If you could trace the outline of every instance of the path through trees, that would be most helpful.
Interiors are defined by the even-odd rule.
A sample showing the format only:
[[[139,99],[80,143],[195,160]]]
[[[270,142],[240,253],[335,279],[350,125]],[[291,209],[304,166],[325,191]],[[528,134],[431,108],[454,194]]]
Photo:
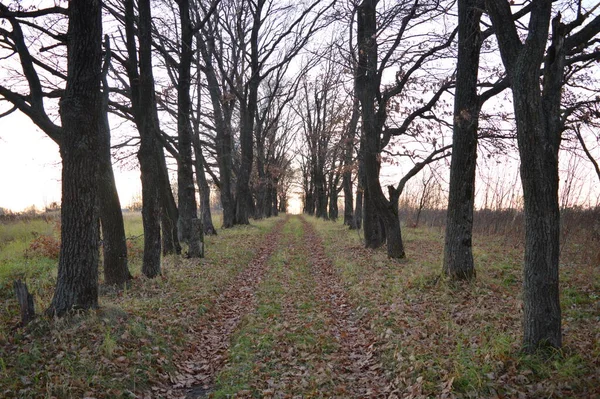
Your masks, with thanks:
[[[155,387],[154,390],[173,398],[198,398],[214,392],[251,396],[251,391],[234,389],[245,384],[265,396],[311,390],[322,397],[379,397],[390,391],[392,385],[382,372],[374,334],[371,330],[369,317],[357,311],[324,249],[322,241],[311,224],[302,217],[288,217],[280,220],[269,234],[252,262],[220,296],[213,309],[198,322],[197,335],[198,341],[188,343],[192,349],[178,366],[179,372],[172,387]],[[252,358],[252,370],[246,370],[248,358]]]

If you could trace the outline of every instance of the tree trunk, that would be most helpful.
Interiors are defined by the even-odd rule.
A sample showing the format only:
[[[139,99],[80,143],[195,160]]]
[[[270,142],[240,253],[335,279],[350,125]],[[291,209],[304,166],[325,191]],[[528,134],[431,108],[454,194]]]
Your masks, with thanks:
[[[389,212],[382,218],[385,226],[388,256],[392,258],[405,258],[405,253],[403,243],[399,218],[398,204],[401,191],[399,191],[392,186],[388,186],[389,198],[389,205],[391,212]]]
[[[363,218],[363,227],[365,244],[366,248],[370,248],[375,249],[380,247],[386,242],[385,229],[383,223],[380,219],[374,205],[374,201],[370,200],[367,192],[365,193],[363,212],[364,210]]]
[[[360,114],[360,103],[357,97],[355,95],[353,102],[353,109],[351,119],[347,129],[344,145],[344,154],[342,182],[344,194],[344,225],[348,225],[352,230],[354,227],[354,220],[353,209],[354,205],[353,201],[352,170],[354,142],[356,135],[356,131]]]
[[[199,51],[206,65],[204,72],[207,79],[207,84],[213,109],[216,136],[215,140],[220,183],[219,187],[221,204],[223,209],[223,217],[222,228],[229,228],[234,225],[235,217],[235,200],[232,193],[232,186],[233,156],[231,126],[225,116],[221,101],[223,97],[217,77],[212,65],[211,42],[205,42],[203,36],[198,33],[197,40]]]
[[[478,0],[459,0],[458,5],[459,28],[458,37],[459,42],[454,112],[452,152],[444,254],[443,272],[453,280],[469,280],[475,277],[475,271],[472,250],[472,234],[476,168],[478,123],[479,117],[479,101],[477,93],[477,82],[481,42],[479,25],[481,13]]]
[[[140,148],[138,151],[138,159],[140,164],[142,188],[142,213],[144,236],[144,248],[142,269],[142,273],[147,277],[153,278],[161,273],[161,208],[158,177],[159,171],[159,166],[155,156],[156,140],[151,136],[146,136],[141,139]],[[141,128],[146,128],[143,124]]]
[[[178,226],[179,212],[173,193],[166,163],[166,159],[162,145],[157,140],[156,152],[156,156],[158,160],[159,171],[159,190],[161,210],[162,246],[163,255],[172,254],[181,254],[181,246],[179,240]],[[154,125],[157,126],[157,135],[161,134],[158,130],[158,116]]]
[[[377,51],[377,45],[376,0],[364,0],[359,7],[357,20],[358,24],[357,39],[359,50],[359,54],[355,86],[355,91],[361,103],[362,117],[364,133],[364,150],[362,154],[364,162],[365,184],[365,212],[364,216],[365,232],[365,242],[367,246],[375,248],[383,244],[381,237],[376,228],[377,223],[384,225],[386,238],[388,242],[387,250],[389,258],[403,258],[405,254],[403,249],[396,202],[395,206],[392,198],[388,201],[383,193],[379,180],[379,172],[380,168],[378,156],[381,144],[381,127],[376,122],[375,107],[379,84],[377,69],[378,56]],[[379,104],[381,108],[386,104]]]
[[[258,176],[258,180],[256,190],[256,211],[254,217],[256,219],[261,219],[270,215],[270,199],[269,186],[268,184],[263,161],[264,157],[264,150],[263,145],[257,142],[256,167]]]
[[[278,202],[277,183],[278,182],[274,182],[271,186],[270,193],[271,198],[270,202],[271,206],[271,216],[277,216],[281,208],[283,213],[284,211],[285,213],[285,206],[282,208]]]
[[[538,348],[551,347],[560,348],[562,343],[561,314],[559,295],[559,229],[560,223],[558,193],[558,153],[560,142],[560,100],[564,66],[565,51],[562,47],[564,36],[559,30],[561,26],[559,14],[552,42],[544,68],[544,80],[543,91],[540,90],[539,75],[547,41],[552,4],[551,0],[533,1],[529,25],[529,35],[525,43],[521,43],[512,17],[509,2],[486,0],[486,6],[496,32],[503,61],[511,82],[517,130],[517,139],[521,162],[520,167],[524,198],[525,228],[525,247],[523,297],[524,306],[523,325],[524,330],[523,347],[528,352],[535,352]]]
[[[191,66],[193,54],[192,43],[193,35],[189,12],[190,13],[189,0],[178,0],[180,14],[181,32],[181,51],[178,69],[178,81],[177,89],[178,97],[177,118],[178,140],[178,209],[179,213],[178,224],[178,233],[181,240],[188,243],[188,257],[197,258],[203,257],[203,232],[201,228],[197,228],[197,214],[196,194],[194,183],[192,155],[192,128],[190,119],[191,105],[190,91],[191,83]]]
[[[328,216],[329,220],[336,221],[338,217],[338,195],[337,186],[336,188],[334,184],[330,187],[329,198],[329,209]]]
[[[99,189],[99,207],[102,237],[103,243],[103,253],[104,283],[107,285],[115,285],[122,288],[132,277],[129,271],[128,266],[126,238],[123,219],[119,197],[116,188],[112,166],[107,161],[102,154],[100,164]]]
[[[327,196],[326,181],[324,173],[324,165],[319,165],[316,170],[315,175],[315,200],[316,204],[315,215],[317,218],[321,218],[326,220],[328,218],[327,209]]]
[[[212,220],[210,198],[210,188],[206,178],[205,163],[200,140],[200,118],[197,116],[194,121],[194,131],[192,135],[192,142],[195,159],[196,182],[198,186],[200,199],[200,209],[203,232],[204,235],[218,235]],[[202,85],[197,81],[197,113],[199,116],[202,105]],[[198,48],[197,61],[197,67],[199,66],[201,53]]]
[[[250,79],[248,89],[249,93],[246,99],[246,103],[241,103],[240,116],[240,140],[241,158],[239,171],[236,184],[235,209],[235,224],[245,225],[249,224],[249,216],[252,210],[252,200],[249,187],[250,175],[253,163],[254,145],[254,120],[256,112],[259,81],[257,75],[253,75]]]
[[[358,163],[359,163],[357,175],[356,203],[354,213],[353,224],[349,226],[351,230],[352,229],[361,230],[363,220],[364,198],[364,164],[362,160],[362,156],[364,144],[362,137],[358,153]]]
[[[161,274],[161,234],[160,230],[161,210],[161,169],[158,154],[159,147],[158,138],[159,130],[152,69],[151,40],[151,15],[150,0],[139,0],[139,22],[137,31],[139,32],[139,73],[137,69],[137,55],[135,35],[135,20],[133,0],[125,0],[125,20],[129,61],[128,66],[128,73],[132,94],[132,105],[141,141],[138,153],[138,159],[140,163],[142,188],[142,213],[144,232],[144,251],[142,269],[144,275],[151,278]]]
[[[102,33],[101,6],[100,2],[83,0],[69,3],[69,15],[67,49],[68,60],[67,79],[64,95],[60,102],[60,112],[63,134],[60,150],[63,165],[62,170],[61,245],[56,287],[52,301],[48,310],[48,314],[61,316],[74,309],[89,309],[98,307],[98,265],[99,233],[97,204],[99,157],[97,150],[100,143],[100,132],[102,105],[100,88],[102,53]]]
[[[344,225],[352,227],[353,223],[354,215],[353,210],[354,206],[353,193],[352,185],[351,172],[344,171],[342,178],[342,183],[344,195]]]
[[[126,238],[121,207],[112,167],[110,148],[111,142],[110,128],[108,117],[109,86],[107,80],[107,76],[111,55],[109,36],[105,35],[105,54],[102,72],[102,122],[100,128],[100,141],[98,151],[100,155],[99,190],[99,207],[102,237],[104,280],[104,284],[122,287],[132,278],[128,268]]]
[[[16,297],[19,304],[21,316],[21,326],[25,326],[31,321],[35,318],[35,314],[34,301],[32,294],[29,293],[27,285],[20,280],[15,280],[13,285],[15,292]]]
[[[203,229],[203,234],[208,235],[217,235],[217,232],[213,224],[210,205],[210,188],[206,178],[206,175],[204,169],[204,158],[201,151],[199,138],[195,135],[194,138],[195,165],[196,173],[196,178],[199,189],[200,199],[200,210]]]
[[[252,147],[252,138],[243,137],[241,145],[242,149],[241,154],[241,164],[236,183],[235,208],[234,224],[241,225],[249,225],[249,203],[251,200],[249,186],[250,170],[252,163],[253,152]]]

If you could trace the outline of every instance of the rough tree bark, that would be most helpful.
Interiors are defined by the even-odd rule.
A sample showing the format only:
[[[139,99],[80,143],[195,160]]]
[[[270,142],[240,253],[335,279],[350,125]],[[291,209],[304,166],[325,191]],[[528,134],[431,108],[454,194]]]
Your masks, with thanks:
[[[63,135],[60,151],[63,166],[62,173],[61,245],[56,288],[48,312],[51,315],[61,316],[74,309],[90,309],[98,306],[98,261],[99,239],[97,202],[99,162],[98,147],[100,140],[102,101],[100,89],[102,54],[102,31],[101,4],[96,1],[86,1],[69,2],[69,17],[67,49],[68,63],[66,88],[59,107],[62,125]]]
[[[21,319],[21,326],[25,326],[31,321],[35,318],[35,314],[34,301],[33,295],[29,293],[27,285],[20,280],[15,280],[13,285],[18,302],[20,307]]]
[[[121,207],[111,162],[111,139],[108,115],[109,88],[107,80],[107,74],[111,56],[110,41],[108,35],[105,35],[104,45],[105,49],[104,63],[102,70],[102,120],[100,128],[100,139],[98,151],[100,155],[99,190],[99,206],[102,237],[104,280],[104,284],[122,287],[132,278],[128,268],[128,264],[126,238]]]
[[[262,65],[259,61],[259,33],[263,19],[262,13],[265,0],[259,0],[252,4],[254,8],[250,11],[253,19],[250,36],[249,68],[250,76],[247,86],[247,94],[240,99],[240,150],[241,154],[240,165],[236,183],[235,208],[235,224],[249,224],[249,218],[252,205],[252,198],[249,185],[253,163],[254,147],[254,125],[257,108],[259,86],[262,78],[260,74]]]
[[[108,92],[105,88],[103,99],[103,108],[102,115],[106,128],[101,127],[102,134],[99,149],[100,160],[99,189],[100,218],[102,227],[105,283],[121,285],[131,278],[127,267],[127,256],[125,236],[120,204],[112,170],[110,151],[110,133],[107,120],[107,96]],[[27,101],[23,101],[23,96],[17,94],[0,85],[0,92],[6,100],[12,102],[14,106],[26,115],[53,140],[61,147],[63,133],[61,126],[54,124],[45,112],[44,105],[44,97],[40,80],[35,68],[20,25],[20,21],[13,17],[6,17],[14,30],[6,34],[13,42],[21,63],[23,74],[29,85],[29,93],[26,97]],[[111,55],[110,48],[107,41],[105,61],[105,67],[108,68],[109,59]],[[0,17],[4,13],[8,13],[8,9],[0,4]],[[104,80],[107,71],[103,70],[102,76]]]
[[[203,229],[203,234],[208,235],[218,235],[213,223],[210,206],[210,189],[204,168],[204,158],[201,152],[200,141],[197,135],[194,135],[193,139],[194,143],[195,162],[196,178],[199,189],[200,201],[200,210]]]
[[[364,172],[364,163],[362,160],[363,146],[364,148],[364,142],[361,132],[360,144],[357,156],[358,160],[357,182],[356,197],[356,201],[353,222],[349,229],[353,229],[360,230],[362,226],[363,219],[364,203],[364,179],[365,181]]]
[[[172,191],[170,179],[163,147],[159,140],[155,149],[155,154],[158,160],[159,172],[158,178],[159,184],[159,192],[161,211],[162,251],[163,255],[174,254],[181,255],[181,246],[179,240],[178,227],[179,211]],[[153,124],[157,127],[157,134],[161,134],[159,130],[158,114]]]
[[[353,229],[355,228],[354,221],[353,206],[354,208],[353,194],[352,179],[354,144],[358,122],[360,115],[359,102],[358,98],[354,97],[353,102],[353,108],[351,117],[344,140],[344,150],[342,182],[344,195],[344,225],[346,225]]]
[[[213,49],[215,44],[210,33],[203,29],[203,34],[198,33],[196,37],[198,45],[198,56],[201,56],[205,64],[203,71],[207,80],[207,85],[213,110],[216,137],[215,140],[220,183],[219,187],[221,203],[223,210],[222,228],[232,228],[235,220],[235,200],[232,193],[233,153],[231,125],[229,116],[226,107],[230,105],[222,101],[224,97],[213,64]]]
[[[357,41],[359,49],[357,71],[355,82],[355,90],[361,104],[362,117],[364,133],[364,147],[363,156],[365,171],[365,212],[364,216],[365,234],[365,243],[367,247],[374,248],[381,246],[387,239],[387,250],[389,258],[403,258],[405,254],[402,240],[397,208],[397,202],[394,206],[394,198],[386,199],[379,181],[379,172],[380,166],[378,156],[381,146],[380,129],[376,122],[375,107],[380,83],[377,70],[378,57],[377,44],[376,0],[364,0],[358,8],[357,19],[358,26],[357,35]],[[385,238],[378,233],[377,225],[382,223],[385,228]]]
[[[205,160],[202,151],[200,139],[200,118],[196,117],[194,121],[194,131],[192,137],[192,143],[195,157],[194,158],[194,163],[196,175],[196,179],[198,186],[200,198],[200,209],[203,232],[204,235],[218,235],[213,223],[210,206],[210,188],[206,177],[205,166]],[[202,87],[198,82],[197,87],[197,106],[198,114],[202,106]],[[200,62],[200,55],[198,50],[198,57],[197,62]]]
[[[472,250],[472,234],[477,152],[477,141],[479,114],[479,100],[477,92],[477,83],[481,42],[480,22],[481,12],[478,0],[458,0],[458,54],[456,84],[454,104],[453,137],[451,165],[443,267],[444,274],[455,280],[469,280],[475,277],[475,271]]]
[[[190,9],[189,0],[178,0],[181,29],[181,37],[180,58],[178,68],[177,97],[178,97],[177,114],[178,146],[178,209],[179,213],[178,230],[180,240],[189,244],[188,256],[194,258],[204,257],[204,250],[202,229],[192,228],[197,222],[197,208],[193,173],[192,150],[192,128],[190,119],[191,105],[190,91],[191,85],[191,67],[193,55],[192,41],[193,35],[190,17]]]
[[[138,159],[140,163],[142,188],[142,213],[144,233],[144,251],[142,269],[143,274],[149,277],[155,277],[161,273],[161,242],[160,221],[161,213],[160,190],[160,164],[157,156],[158,140],[158,122],[153,116],[152,109],[156,110],[151,54],[151,16],[149,0],[139,0],[139,22],[138,26],[140,49],[139,71],[135,36],[136,32],[133,0],[125,0],[125,21],[128,57],[127,70],[130,83],[132,105],[135,121],[139,131],[141,141],[138,153]]]
[[[487,10],[496,32],[503,62],[511,82],[517,128],[517,139],[521,163],[521,178],[523,187],[525,220],[526,227],[523,294],[524,308],[523,324],[524,330],[523,346],[526,351],[531,352],[547,346],[559,348],[562,344],[561,313],[559,298],[559,248],[558,153],[560,141],[560,97],[564,64],[563,36],[560,31],[560,17],[553,35],[552,52],[546,59],[543,90],[541,90],[539,76],[548,37],[552,5],[552,0],[533,0],[531,9],[528,35],[524,43],[519,38],[508,1],[486,0]]]

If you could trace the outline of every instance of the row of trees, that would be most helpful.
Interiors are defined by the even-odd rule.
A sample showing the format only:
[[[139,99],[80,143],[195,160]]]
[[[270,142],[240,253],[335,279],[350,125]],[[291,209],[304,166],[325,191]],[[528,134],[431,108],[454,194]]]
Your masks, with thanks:
[[[142,212],[145,238],[142,271],[148,278],[160,275],[161,253],[181,253],[181,243],[186,243],[188,257],[203,257],[203,234],[216,234],[210,211],[210,179],[220,192],[224,227],[249,223],[249,217],[271,216],[285,210],[292,175],[290,149],[292,127],[286,106],[292,99],[302,73],[287,73],[293,60],[298,56],[313,35],[325,26],[322,16],[332,7],[319,1],[283,6],[272,1],[152,2],[106,1],[84,16],[72,5],[39,9],[21,2],[0,3],[2,61],[11,74],[0,87],[0,96],[10,106],[2,111],[2,116],[20,110],[60,146],[63,163],[62,234],[63,245],[56,294],[49,312],[61,315],[73,308],[88,308],[97,306],[98,222],[102,228],[105,283],[123,286],[131,277],[128,270],[125,233],[111,162],[111,122],[131,127],[136,132],[115,146],[121,150],[133,147],[140,165],[142,186]],[[174,159],[177,166],[177,195],[170,189],[168,159]],[[200,194],[200,218],[196,196],[196,184]]]
[[[354,142],[358,186],[357,201],[365,213],[356,212],[351,227],[363,218],[366,247],[376,248],[386,243],[389,257],[405,257],[398,215],[398,200],[406,183],[426,165],[451,155],[448,207],[443,272],[452,279],[472,279],[475,275],[471,244],[478,142],[483,140],[496,151],[503,151],[501,139],[516,139],[520,156],[526,226],[524,276],[524,347],[532,352],[541,346],[561,347],[558,271],[559,240],[558,157],[562,137],[575,136],[592,162],[597,165],[579,132],[582,125],[594,126],[593,115],[598,115],[597,81],[592,68],[600,55],[596,46],[600,29],[600,18],[594,15],[595,8],[582,2],[532,1],[523,6],[513,6],[507,1],[460,0],[456,3],[439,1],[402,1],[392,4],[365,0],[351,10],[347,37],[340,40],[350,51],[338,51],[344,67],[354,79],[351,85],[336,82],[318,90],[323,98],[341,84],[349,93],[344,106],[348,113],[339,124],[333,117],[341,114],[334,109],[341,103],[329,104],[330,111],[324,111],[323,101],[315,94],[312,108],[314,114],[329,112],[332,118],[320,131],[307,129],[304,174],[305,212],[321,217],[336,217],[335,212],[325,213],[325,204],[337,201],[336,193],[343,189],[338,177],[344,170],[343,156],[345,145],[355,137],[361,137]],[[385,195],[380,174],[383,160],[391,155],[409,157],[414,164],[396,185],[388,185]],[[392,140],[401,136],[415,138],[421,147],[431,145],[424,156]],[[514,112],[506,113],[484,104],[508,101],[500,96],[510,87]],[[430,134],[452,128],[451,146],[443,145],[444,134],[432,139]],[[453,95],[453,111],[449,113],[444,99],[450,91]],[[360,111],[359,125],[350,116],[357,107]],[[402,101],[403,112],[395,113],[397,101]],[[448,23],[448,17],[456,11],[456,23]],[[505,128],[515,126],[516,134],[506,134]],[[320,78],[326,83],[330,75],[324,72]],[[352,208],[352,202],[347,201],[345,213]]]
[[[398,214],[398,200],[408,182],[429,164],[451,156],[447,226],[443,271],[452,279],[469,279],[475,276],[471,245],[476,160],[480,141],[496,152],[514,135],[506,132],[514,123],[521,164],[526,222],[525,288],[525,348],[532,350],[544,345],[561,347],[558,293],[558,154],[562,137],[571,131],[592,159],[581,131],[597,117],[597,99],[591,90],[597,81],[589,66],[600,57],[596,46],[600,20],[584,2],[536,0],[514,7],[508,1],[458,0],[345,1],[193,0],[107,0],[103,4],[85,0],[38,10],[20,2],[0,3],[1,62],[13,74],[0,85],[0,96],[8,105],[1,115],[19,110],[59,144],[63,164],[62,241],[57,287],[49,312],[60,316],[74,308],[97,307],[98,228],[100,223],[103,242],[105,283],[123,285],[129,280],[124,229],[111,163],[111,125],[121,125],[118,148],[136,154],[141,170],[144,235],[143,273],[150,278],[160,274],[161,253],[180,253],[183,242],[190,257],[204,256],[203,234],[216,234],[210,211],[210,181],[219,189],[224,228],[284,212],[297,158],[304,198],[304,211],[322,218],[337,219],[338,195],[344,195],[344,223],[354,229],[363,227],[366,247],[377,248],[386,244],[390,258],[405,257]],[[410,166],[393,182],[382,179],[382,165],[409,158]],[[175,196],[169,182],[168,160],[177,164],[177,188]],[[505,101],[514,105],[514,112],[499,111]],[[513,99],[501,98],[510,87]]]

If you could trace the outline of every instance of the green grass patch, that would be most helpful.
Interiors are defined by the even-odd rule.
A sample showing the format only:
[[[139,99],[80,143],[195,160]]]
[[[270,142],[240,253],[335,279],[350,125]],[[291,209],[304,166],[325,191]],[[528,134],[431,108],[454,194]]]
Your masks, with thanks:
[[[282,395],[298,395],[306,397],[329,397],[315,394],[331,388],[331,374],[325,364],[327,357],[336,350],[337,345],[324,329],[326,316],[321,304],[317,303],[314,294],[314,284],[305,252],[301,250],[303,231],[301,223],[297,218],[293,218],[284,226],[280,244],[268,261],[268,271],[257,292],[258,301],[256,311],[246,317],[239,331],[233,338],[227,367],[218,375],[217,388],[212,395],[216,398],[225,398],[240,395],[262,397],[276,392]]]
[[[500,236],[474,237],[474,248],[477,276],[475,282],[455,284],[440,278],[443,252],[443,238],[437,229],[420,228],[403,230],[407,259],[402,262],[387,259],[385,248],[370,251],[363,247],[362,236],[339,223],[307,218],[317,229],[324,241],[327,253],[334,263],[356,305],[367,309],[379,339],[380,357],[386,373],[394,376],[401,391],[418,392],[425,397],[438,397],[452,392],[459,397],[518,396],[520,392],[532,397],[547,397],[561,392],[568,397],[589,395],[599,382],[600,371],[597,360],[600,349],[593,331],[600,328],[598,301],[592,299],[599,274],[582,265],[587,277],[587,282],[572,268],[561,269],[562,304],[565,323],[565,344],[568,354],[550,360],[536,357],[524,357],[520,351],[521,329],[522,246],[507,244],[507,240]]]
[[[219,235],[206,237],[206,258],[199,260],[186,259],[177,255],[163,258],[163,275],[152,280],[141,277],[134,260],[132,270],[135,277],[130,287],[122,291],[110,290],[102,291],[99,310],[70,316],[59,320],[39,317],[25,329],[14,329],[19,320],[18,307],[12,291],[12,282],[15,277],[24,278],[35,297],[37,313],[46,309],[52,297],[55,281],[56,261],[38,257],[29,259],[16,255],[3,263],[0,272],[0,295],[4,301],[0,316],[0,396],[10,398],[71,397],[132,398],[154,385],[170,385],[169,374],[176,373],[174,362],[177,354],[184,351],[194,337],[192,331],[199,319],[210,310],[221,291],[232,282],[254,256],[261,241],[279,219],[275,218],[253,223],[253,226],[219,230]],[[127,237],[134,237],[135,246],[143,247],[141,215],[130,213],[125,215]]]

